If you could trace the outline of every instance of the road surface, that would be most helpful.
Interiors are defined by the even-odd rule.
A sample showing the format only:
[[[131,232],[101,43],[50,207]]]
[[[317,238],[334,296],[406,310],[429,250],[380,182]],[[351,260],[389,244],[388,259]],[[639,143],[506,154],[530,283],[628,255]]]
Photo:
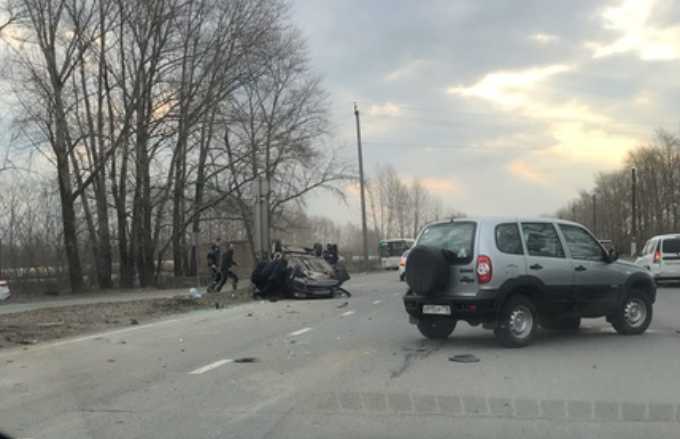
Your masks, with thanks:
[[[586,320],[579,334],[540,333],[532,347],[511,350],[498,347],[491,332],[460,323],[450,340],[442,342],[425,341],[407,319],[400,298],[405,289],[394,272],[358,277],[348,284],[354,295],[351,299],[248,304],[225,310],[200,311],[147,325],[141,325],[106,333],[0,353],[0,428],[18,438],[348,438],[356,437],[440,438],[563,438],[584,437],[613,438],[680,438],[680,334],[680,289],[661,289],[649,333],[636,337],[617,336],[603,320]],[[475,354],[481,362],[469,364],[449,362],[450,355]],[[254,363],[238,363],[242,359],[254,358]]]

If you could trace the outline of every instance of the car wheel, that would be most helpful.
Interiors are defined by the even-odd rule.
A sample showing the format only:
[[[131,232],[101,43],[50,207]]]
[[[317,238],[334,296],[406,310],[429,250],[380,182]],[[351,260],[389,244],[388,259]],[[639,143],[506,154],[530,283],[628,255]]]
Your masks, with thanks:
[[[517,295],[511,297],[504,305],[501,311],[498,325],[495,331],[496,337],[500,344],[506,347],[522,347],[528,345],[533,339],[537,323],[535,306],[530,299],[522,295]]]
[[[653,311],[651,302],[642,291],[637,290],[633,290],[629,296],[625,299],[619,309],[609,319],[617,332],[624,335],[635,335],[644,333],[651,323]]]
[[[417,326],[423,336],[429,339],[446,339],[454,331],[456,324],[456,320],[444,317],[423,317],[418,321]]]
[[[541,321],[541,326],[545,329],[549,330],[564,331],[577,331],[580,327],[581,321],[581,317],[565,317],[563,318],[546,318]]]

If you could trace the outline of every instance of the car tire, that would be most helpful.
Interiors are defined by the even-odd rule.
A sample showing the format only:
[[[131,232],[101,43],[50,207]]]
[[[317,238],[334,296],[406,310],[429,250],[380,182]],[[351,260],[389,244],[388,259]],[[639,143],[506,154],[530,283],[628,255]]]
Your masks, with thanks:
[[[547,330],[562,331],[577,331],[580,327],[581,321],[581,317],[565,317],[561,318],[547,318],[542,320],[540,326]]]
[[[619,334],[626,335],[638,335],[644,333],[650,325],[652,319],[653,313],[652,303],[644,292],[640,290],[633,290],[622,303],[614,314],[608,318],[614,328]]]
[[[532,301],[527,297],[523,295],[516,295],[510,297],[504,305],[503,305],[497,327],[494,332],[498,341],[502,346],[513,348],[528,346],[533,339],[537,325],[536,308]]]
[[[447,339],[456,327],[456,320],[445,317],[435,317],[429,316],[421,318],[418,322],[417,326],[422,335],[429,339]]]

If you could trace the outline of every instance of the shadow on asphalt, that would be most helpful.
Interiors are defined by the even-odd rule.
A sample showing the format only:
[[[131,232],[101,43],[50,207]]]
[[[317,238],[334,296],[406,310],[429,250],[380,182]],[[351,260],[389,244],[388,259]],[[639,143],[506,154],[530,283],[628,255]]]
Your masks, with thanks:
[[[602,332],[601,328],[584,328],[576,332],[566,332],[538,330],[531,344],[521,350],[523,350],[546,346],[547,347],[553,346],[557,347],[586,346],[600,344],[604,341],[608,342],[619,341],[630,341],[633,347],[635,341],[640,341],[649,335],[633,336],[624,336],[611,332]],[[409,340],[404,346],[423,346],[443,348],[489,348],[506,350],[498,344],[492,331],[480,329],[478,333],[472,334],[456,335],[455,331],[448,339],[442,341],[419,339]]]

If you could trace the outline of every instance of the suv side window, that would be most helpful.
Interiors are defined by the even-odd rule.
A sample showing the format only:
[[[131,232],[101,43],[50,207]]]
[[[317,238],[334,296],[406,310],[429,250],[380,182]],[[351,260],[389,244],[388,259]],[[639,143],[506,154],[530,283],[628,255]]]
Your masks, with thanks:
[[[516,223],[504,223],[496,226],[495,235],[496,245],[499,251],[503,253],[517,255],[523,255],[524,253],[519,229]]]
[[[563,233],[572,258],[575,259],[595,261],[602,261],[604,256],[603,250],[596,240],[585,230],[580,227],[560,224],[559,226]]]
[[[522,223],[522,228],[524,239],[526,243],[528,253],[530,256],[564,258],[565,256],[564,251],[555,227],[550,223]]]

